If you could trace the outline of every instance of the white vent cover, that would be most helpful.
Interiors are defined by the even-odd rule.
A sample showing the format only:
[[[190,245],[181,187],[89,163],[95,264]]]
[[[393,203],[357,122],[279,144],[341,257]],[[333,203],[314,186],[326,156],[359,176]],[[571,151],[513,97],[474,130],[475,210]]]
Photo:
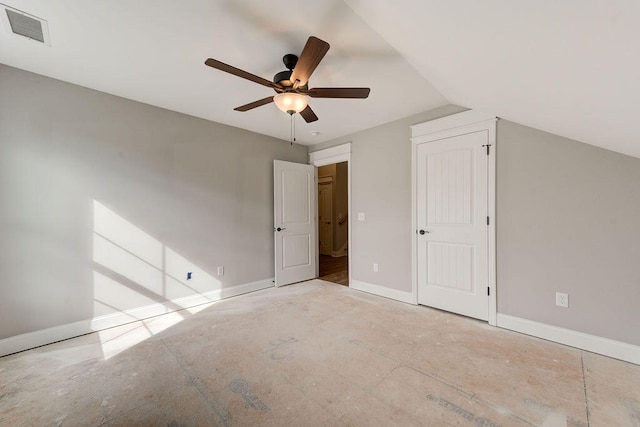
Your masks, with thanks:
[[[47,21],[19,10],[10,7],[0,3],[1,8],[0,13],[1,18],[5,25],[5,26],[9,33],[21,36],[50,46],[48,27]]]

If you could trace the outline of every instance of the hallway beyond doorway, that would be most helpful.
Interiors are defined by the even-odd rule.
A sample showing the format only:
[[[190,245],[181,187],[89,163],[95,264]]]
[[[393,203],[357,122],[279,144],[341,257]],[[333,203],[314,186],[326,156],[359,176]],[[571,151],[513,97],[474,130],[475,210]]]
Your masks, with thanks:
[[[319,279],[338,284],[348,286],[349,284],[348,256],[334,257],[327,255],[319,255]]]

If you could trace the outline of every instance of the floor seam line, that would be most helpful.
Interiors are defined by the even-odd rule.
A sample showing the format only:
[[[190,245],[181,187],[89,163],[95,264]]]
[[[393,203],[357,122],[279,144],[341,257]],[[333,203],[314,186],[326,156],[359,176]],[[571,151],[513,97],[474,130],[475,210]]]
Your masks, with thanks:
[[[403,362],[404,367],[414,371],[419,374],[427,377],[442,384],[443,385],[456,391],[471,400],[473,400],[494,410],[499,412],[499,405],[497,406],[489,401],[481,397],[476,393],[468,391],[448,382],[444,379],[424,371],[413,365]],[[521,416],[509,410],[511,416],[533,427],[536,425]]]
[[[585,402],[585,406],[587,419],[587,426],[590,427],[590,412],[588,399],[587,392],[586,379],[584,367],[584,353],[585,352],[581,351],[581,366],[582,368],[583,386]]]
[[[215,405],[208,399],[206,395],[200,387],[196,382],[194,377],[185,367],[181,362],[177,356],[170,348],[164,339],[160,339],[168,353],[172,356],[177,364],[187,377],[189,381],[201,396],[213,412],[218,416],[221,421],[225,426],[229,426],[228,417],[227,417],[217,409]]]

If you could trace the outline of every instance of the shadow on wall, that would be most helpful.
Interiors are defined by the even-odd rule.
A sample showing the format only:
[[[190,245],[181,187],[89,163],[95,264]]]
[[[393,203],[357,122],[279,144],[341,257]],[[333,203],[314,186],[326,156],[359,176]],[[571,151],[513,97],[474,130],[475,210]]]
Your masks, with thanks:
[[[201,311],[220,299],[223,283],[188,260],[99,202],[93,200],[93,295],[93,317],[91,328],[99,333],[105,360],[184,320],[185,316]],[[143,327],[138,324],[130,328],[104,329],[112,326],[135,322],[165,313],[171,315],[142,321]],[[192,272],[191,279],[187,281],[187,272]],[[187,311],[177,312],[187,307]]]

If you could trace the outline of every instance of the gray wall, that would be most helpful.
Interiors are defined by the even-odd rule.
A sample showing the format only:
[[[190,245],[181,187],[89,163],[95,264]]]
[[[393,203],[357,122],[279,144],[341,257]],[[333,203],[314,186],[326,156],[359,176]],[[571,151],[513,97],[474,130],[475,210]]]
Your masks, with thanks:
[[[396,121],[311,147],[309,151],[315,151],[348,142],[352,142],[351,166],[352,240],[349,244],[349,253],[351,257],[352,279],[411,293],[411,162],[410,125],[442,117],[465,110],[456,106],[445,106],[424,113]],[[364,212],[366,220],[362,222],[357,220],[357,212]],[[379,272],[374,274],[372,266],[374,262],[379,264]]]
[[[497,164],[497,266],[498,312],[630,343],[640,345],[640,179],[640,159],[623,155],[506,121],[501,119],[498,123]],[[569,293],[569,309],[555,307],[555,291]]]
[[[640,345],[640,257],[640,159],[615,153],[506,121],[501,119],[498,123],[497,162],[497,283],[498,312],[518,317],[634,344]],[[411,178],[410,125],[462,111],[459,107],[447,106],[313,147],[312,151],[352,141],[352,241],[350,245],[354,279],[407,292],[411,292]],[[569,292],[570,309],[555,307],[555,291]],[[355,221],[356,212],[366,212],[366,222]],[[377,274],[372,271],[372,262],[379,262],[380,270]]]
[[[190,268],[199,275],[215,276],[215,266],[225,265],[225,276],[207,281],[195,280],[175,293],[180,296],[267,279],[273,276],[272,198],[272,159],[306,162],[307,150],[278,140],[115,97],[0,65],[0,338],[85,319],[110,312],[108,307],[96,305],[94,289],[97,274],[128,289],[115,311],[175,296],[154,292],[138,265],[153,264],[154,255],[143,252],[160,249],[165,258],[172,254],[171,275],[178,276]],[[637,309],[640,291],[640,159],[621,155],[502,120],[498,122],[497,178],[497,213],[498,311],[506,314],[640,345],[640,316]],[[313,151],[352,141],[352,213],[365,212],[366,222],[353,221],[351,252],[354,279],[407,292],[411,290],[411,224],[410,125],[465,110],[455,106],[446,106],[313,147]],[[115,248],[130,261],[130,271],[114,271],[96,260],[96,229],[105,230],[104,224],[96,224],[96,202],[125,230]],[[555,291],[570,293],[570,309],[554,307]],[[372,273],[373,262],[379,263],[380,273]],[[135,247],[142,240],[149,244]]]
[[[272,159],[307,162],[307,148],[264,136],[138,103],[0,65],[0,339],[142,305],[267,279],[273,277],[273,220]],[[113,286],[110,305],[96,302],[96,278]],[[122,261],[115,267],[104,261],[105,253]],[[194,281],[183,284],[187,269],[195,272]],[[216,266],[225,266],[223,277],[215,277]],[[157,288],[160,275],[162,289]]]

